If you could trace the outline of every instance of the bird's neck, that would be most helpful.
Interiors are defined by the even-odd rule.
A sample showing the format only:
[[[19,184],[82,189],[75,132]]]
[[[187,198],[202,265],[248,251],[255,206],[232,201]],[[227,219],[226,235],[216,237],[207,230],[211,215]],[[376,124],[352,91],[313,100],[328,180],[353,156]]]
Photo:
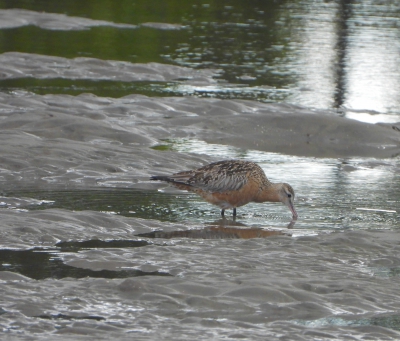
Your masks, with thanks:
[[[265,187],[260,190],[256,197],[254,201],[259,203],[264,202],[279,202],[281,201],[279,197],[279,191],[281,187],[281,184],[270,183]]]

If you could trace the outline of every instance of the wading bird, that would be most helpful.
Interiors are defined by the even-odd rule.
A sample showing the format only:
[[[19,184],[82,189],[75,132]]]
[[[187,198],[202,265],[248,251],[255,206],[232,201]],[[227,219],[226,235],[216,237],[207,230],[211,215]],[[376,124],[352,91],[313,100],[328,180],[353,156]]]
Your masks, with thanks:
[[[253,162],[237,160],[227,160],[212,163],[194,170],[178,172],[169,176],[153,176],[149,179],[156,180],[165,181],[172,184],[179,189],[190,191],[198,194],[208,202],[221,207],[221,215],[224,216],[225,209],[233,209],[233,216],[236,216],[236,208],[252,202],[262,203],[263,202],[281,202],[287,206],[292,212],[292,219],[296,220],[298,216],[293,203],[295,195],[292,187],[286,183],[273,183],[269,181],[261,167]]]

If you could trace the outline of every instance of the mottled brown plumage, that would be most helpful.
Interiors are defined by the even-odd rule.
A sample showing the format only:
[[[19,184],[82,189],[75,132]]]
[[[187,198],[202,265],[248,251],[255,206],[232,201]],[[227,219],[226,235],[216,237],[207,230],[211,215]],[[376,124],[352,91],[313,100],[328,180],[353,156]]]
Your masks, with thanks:
[[[269,181],[264,172],[256,163],[252,162],[237,160],[226,160],[212,163],[198,169],[180,172],[167,176],[152,176],[150,180],[159,180],[168,182],[181,189],[197,193],[207,201],[222,208],[221,215],[224,215],[225,209],[233,209],[233,215],[236,215],[236,208],[245,205],[250,202],[281,202],[288,206],[293,215],[293,219],[297,219],[297,214],[293,206],[294,194],[293,188],[288,183],[273,183]]]

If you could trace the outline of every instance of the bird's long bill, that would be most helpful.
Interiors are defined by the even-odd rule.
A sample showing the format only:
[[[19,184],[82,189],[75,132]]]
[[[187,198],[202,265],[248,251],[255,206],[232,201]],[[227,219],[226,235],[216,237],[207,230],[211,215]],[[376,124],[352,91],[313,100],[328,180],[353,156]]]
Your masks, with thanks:
[[[298,216],[298,215],[294,207],[293,203],[289,201],[288,206],[291,211],[293,216],[292,218],[293,220],[297,220]]]

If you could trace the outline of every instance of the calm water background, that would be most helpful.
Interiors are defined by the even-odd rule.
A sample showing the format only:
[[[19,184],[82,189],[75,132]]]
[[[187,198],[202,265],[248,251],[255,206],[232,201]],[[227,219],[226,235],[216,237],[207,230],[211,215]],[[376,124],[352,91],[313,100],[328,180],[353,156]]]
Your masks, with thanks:
[[[353,118],[372,122],[381,121],[397,122],[400,111],[400,96],[397,90],[400,86],[400,39],[399,35],[400,7],[396,1],[233,1],[166,1],[161,4],[157,1],[122,1],[117,4],[109,1],[69,1],[65,3],[58,1],[0,1],[0,9],[21,8],[126,24],[139,25],[136,29],[124,29],[112,27],[95,27],[85,30],[50,30],[30,25],[3,30],[0,40],[0,52],[15,51],[73,58],[82,56],[139,63],[155,62],[170,63],[198,68],[214,68],[220,70],[220,82],[214,87],[182,87],[178,84],[156,84],[46,80],[24,78],[0,83],[3,89],[21,88],[43,94],[48,93],[78,94],[85,92],[117,97],[133,93],[142,93],[148,95],[182,95],[215,96],[223,98],[243,98],[271,102],[287,102],[308,107],[337,110]],[[141,25],[150,22],[179,25],[162,29]]]
[[[388,159],[356,158],[310,158],[247,150],[186,139],[159,140],[153,149],[201,159],[239,158],[257,161],[273,181],[288,181],[297,190],[296,206],[301,218],[290,231],[300,242],[254,240],[250,242],[184,240],[155,242],[118,231],[118,235],[113,234],[114,224],[129,225],[129,219],[143,219],[143,233],[158,229],[173,230],[187,228],[197,230],[220,224],[218,210],[195,196],[168,188],[130,188],[133,174],[103,170],[101,177],[82,169],[82,178],[75,179],[76,183],[93,180],[93,186],[59,191],[59,187],[39,189],[25,181],[2,182],[2,215],[21,213],[21,233],[35,229],[35,217],[49,216],[49,230],[55,226],[56,232],[43,235],[43,242],[59,238],[50,248],[37,243],[20,250],[6,247],[0,250],[0,270],[13,272],[39,281],[20,294],[18,290],[2,295],[20,303],[18,307],[0,306],[0,317],[12,310],[15,315],[9,325],[2,324],[3,331],[12,336],[27,331],[42,335],[62,330],[81,318],[87,320],[84,331],[89,335],[102,323],[140,336],[150,332],[145,320],[163,327],[158,335],[184,315],[190,331],[172,328],[168,335],[172,338],[198,336],[207,326],[206,340],[223,335],[229,337],[230,311],[257,316],[240,322],[244,337],[264,339],[267,320],[257,320],[259,311],[271,311],[270,306],[245,307],[240,293],[228,299],[220,297],[183,307],[179,299],[192,290],[197,300],[202,288],[223,287],[231,280],[265,283],[257,277],[265,272],[274,278],[268,284],[274,291],[288,285],[312,292],[315,296],[302,300],[331,309],[329,314],[310,306],[300,307],[298,316],[280,300],[272,315],[293,316],[287,324],[270,327],[275,331],[269,336],[278,339],[281,331],[294,326],[321,328],[332,335],[347,335],[334,328],[375,325],[399,331],[399,309],[391,291],[397,292],[400,269],[398,243],[391,249],[384,243],[358,244],[357,238],[330,240],[325,236],[334,231],[399,231],[400,164],[398,155]],[[0,1],[0,17],[10,15],[6,10],[18,8],[38,13],[43,12],[110,22],[106,25],[60,27],[42,20],[35,24],[22,19],[10,26],[0,24],[0,53],[15,52],[69,58],[86,57],[135,63],[153,62],[183,66],[198,70],[215,69],[214,82],[154,81],[120,81],[106,75],[97,79],[38,77],[27,75],[0,79],[0,91],[15,96],[58,94],[75,96],[86,93],[111,99],[138,93],[151,97],[184,96],[242,99],[263,102],[291,104],[372,123],[400,122],[400,4],[396,0],[312,1],[161,1],[157,0],[139,1],[43,1]],[[238,219],[229,226],[244,228],[265,228],[288,232],[289,211],[283,205],[249,205],[238,210]],[[122,297],[108,297],[118,290],[104,279],[122,279],[145,276],[139,285],[124,282],[117,287],[128,301],[143,289],[149,301],[120,302]],[[320,295],[340,292],[343,278],[347,279],[357,302],[362,301],[362,307],[352,310],[353,300],[341,304]],[[160,286],[176,290],[173,280],[203,281],[200,287],[188,287],[175,296],[151,288],[151,275]],[[64,303],[50,307],[43,303],[48,292],[38,293],[43,285],[56,303],[61,296]],[[100,281],[90,283],[93,295],[85,301],[86,284],[77,280],[86,277]],[[93,214],[107,213],[108,231]],[[34,299],[26,293],[37,293],[40,309],[48,313],[36,313]],[[360,284],[371,285],[372,291],[357,297]],[[147,312],[142,326],[134,330],[143,312]],[[194,318],[197,307],[204,319],[197,323]],[[48,184],[57,183],[57,176],[48,175]],[[32,309],[19,315],[19,308],[26,305]],[[76,214],[89,214],[81,224]],[[273,302],[277,294],[262,293]],[[260,257],[271,252],[271,263]],[[22,212],[32,213],[34,218],[23,218]],[[253,288],[248,286],[245,297],[249,298]],[[127,162],[121,161],[115,166],[123,168]],[[64,210],[52,216],[51,209]],[[132,25],[121,28],[110,23]],[[56,225],[64,218],[68,223]],[[122,152],[115,159],[126,157]],[[122,329],[132,324],[132,330]]]

